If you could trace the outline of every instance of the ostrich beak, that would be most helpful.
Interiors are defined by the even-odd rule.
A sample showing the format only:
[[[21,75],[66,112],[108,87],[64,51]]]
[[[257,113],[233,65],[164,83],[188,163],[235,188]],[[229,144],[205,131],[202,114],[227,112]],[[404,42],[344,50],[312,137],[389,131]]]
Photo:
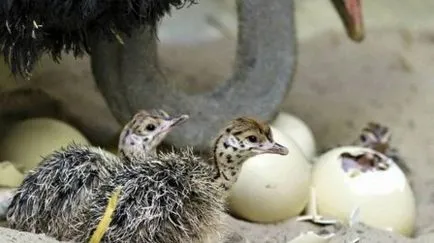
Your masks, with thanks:
[[[331,0],[341,19],[342,20],[348,36],[355,42],[361,42],[364,38],[365,34],[363,20],[361,2],[363,0]]]
[[[274,142],[266,142],[265,145],[258,149],[257,150],[259,154],[265,154],[263,153],[274,154],[283,155],[287,155],[289,152],[288,148],[278,143]]]
[[[180,125],[187,121],[189,119],[189,115],[184,114],[164,121],[165,125],[162,127],[161,131],[162,133],[166,133],[170,131],[175,127]]]
[[[182,115],[181,115],[171,120],[170,121],[170,127],[174,127],[182,124],[189,119],[189,115],[184,114]]]

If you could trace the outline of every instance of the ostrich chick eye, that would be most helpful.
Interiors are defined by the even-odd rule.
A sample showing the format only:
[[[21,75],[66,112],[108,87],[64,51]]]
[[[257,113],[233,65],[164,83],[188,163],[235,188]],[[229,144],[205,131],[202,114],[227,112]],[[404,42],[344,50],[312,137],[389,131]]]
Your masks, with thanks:
[[[248,142],[255,143],[257,142],[257,137],[252,135],[253,136],[248,136],[248,138],[246,138],[250,141]]]
[[[152,131],[155,130],[156,126],[155,128],[155,125],[151,124],[148,124],[146,127],[146,128],[148,131]]]

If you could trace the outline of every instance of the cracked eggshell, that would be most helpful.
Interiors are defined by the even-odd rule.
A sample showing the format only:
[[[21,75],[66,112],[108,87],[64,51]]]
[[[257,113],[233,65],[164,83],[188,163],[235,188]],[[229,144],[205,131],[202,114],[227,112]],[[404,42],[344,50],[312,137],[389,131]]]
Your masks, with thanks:
[[[379,170],[368,172],[362,172],[356,176],[350,177],[342,168],[342,160],[340,156],[344,151],[353,154],[359,154],[368,152],[373,153],[378,153],[368,148],[364,148],[352,146],[345,146],[333,149],[325,153],[319,157],[313,168],[312,177],[312,185],[316,191],[316,203],[319,214],[323,216],[334,217],[347,222],[351,213],[355,208],[359,207],[360,213],[359,217],[361,222],[373,227],[400,233],[405,236],[410,236],[414,228],[416,212],[415,200],[414,195],[405,175],[393,161],[389,160],[390,164],[389,168],[383,171]]]
[[[14,125],[0,142],[0,160],[7,160],[13,162],[16,167],[23,172],[25,172],[37,166],[42,159],[42,157],[47,155],[62,147],[65,147],[73,142],[80,144],[88,145],[89,143],[87,139],[75,128],[61,121],[49,118],[35,118],[22,121]]]
[[[266,223],[281,221],[300,214],[305,207],[309,198],[309,188],[311,180],[311,166],[297,145],[291,139],[275,128],[271,126],[274,140],[288,148],[289,152],[287,156],[268,154],[262,154],[249,159],[244,163],[237,181],[232,188],[229,194],[228,201],[228,205],[232,214],[240,218],[255,222]]]
[[[293,115],[284,112],[280,112],[276,118],[271,124],[289,137],[299,146],[301,150],[310,161],[316,155],[316,146],[315,139],[311,130],[304,121],[297,117]]]

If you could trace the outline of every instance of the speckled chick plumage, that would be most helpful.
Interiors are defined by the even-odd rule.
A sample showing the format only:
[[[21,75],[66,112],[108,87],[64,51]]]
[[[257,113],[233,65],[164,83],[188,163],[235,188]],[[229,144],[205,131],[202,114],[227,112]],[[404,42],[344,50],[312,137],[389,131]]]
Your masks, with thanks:
[[[273,141],[269,127],[252,119],[240,118],[231,123],[223,129],[214,141],[213,157],[217,162],[213,165],[194,155],[192,149],[185,149],[180,152],[161,153],[156,157],[148,158],[145,163],[133,163],[128,166],[112,180],[105,181],[98,189],[94,190],[89,204],[73,222],[73,228],[76,229],[74,240],[78,242],[85,242],[90,238],[103,216],[107,203],[115,188],[121,187],[121,193],[111,222],[103,237],[101,242],[139,242],[144,243],[189,242],[204,242],[209,239],[219,239],[222,231],[226,195],[232,184],[236,181],[244,161],[250,157],[262,153],[272,153],[287,154],[287,149]]]
[[[137,242],[148,243],[171,242],[202,242],[210,235],[217,235],[224,209],[224,191],[209,177],[215,172],[212,167],[203,163],[202,159],[195,156],[191,150],[187,150],[180,153],[171,153],[161,154],[158,159],[151,159],[147,161],[146,166],[136,164],[128,167],[113,180],[106,181],[92,196],[92,202],[79,218],[73,224],[73,228],[78,229],[73,240],[79,242],[86,242],[91,236],[103,216],[108,200],[117,186],[122,185],[120,197],[109,228],[103,238],[101,242]]]
[[[120,163],[119,158],[98,148],[73,144],[50,155],[44,158],[41,164],[36,168],[28,173],[21,185],[17,190],[8,209],[7,216],[7,221],[10,228],[37,233],[46,233],[61,238],[65,231],[71,216],[83,202],[83,200],[87,200],[88,190],[96,186],[102,179],[113,175],[116,170],[116,166]]]
[[[154,154],[155,148],[164,137],[170,129],[170,124],[174,125],[179,118],[172,119],[165,113],[160,116],[155,115],[140,110],[124,128],[120,138],[119,148],[122,155],[121,158],[99,148],[74,144],[56,151],[45,157],[37,167],[29,172],[16,192],[8,209],[7,220],[10,227],[19,230],[46,234],[59,240],[65,240],[69,236],[71,220],[83,205],[87,205],[90,192],[105,180],[114,177],[124,166],[132,161],[139,163],[143,161],[148,154]],[[140,145],[141,153],[131,153],[123,148],[129,148],[131,142],[135,145]],[[146,128],[150,123],[154,126],[152,130],[147,132]],[[156,123],[160,119],[167,120],[168,124],[160,125],[165,122]],[[140,121],[141,126],[136,125],[136,120]],[[130,156],[134,158],[129,160]]]

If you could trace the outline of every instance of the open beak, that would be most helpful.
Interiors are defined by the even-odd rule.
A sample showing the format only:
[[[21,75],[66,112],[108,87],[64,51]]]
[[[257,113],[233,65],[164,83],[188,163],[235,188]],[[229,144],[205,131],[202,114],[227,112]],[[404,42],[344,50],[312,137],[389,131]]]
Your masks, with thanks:
[[[162,132],[166,132],[169,131],[176,126],[183,124],[183,123],[189,119],[189,116],[184,114],[179,116],[165,121],[166,123],[166,127],[165,125],[163,130],[162,128]]]
[[[281,155],[287,155],[289,153],[288,148],[284,146],[277,143],[273,143],[272,146],[268,147],[269,148],[264,149],[264,153],[276,154]]]
[[[364,39],[365,33],[363,21],[361,2],[361,0],[331,0],[341,19],[342,20],[348,36],[355,42],[360,42]]]

